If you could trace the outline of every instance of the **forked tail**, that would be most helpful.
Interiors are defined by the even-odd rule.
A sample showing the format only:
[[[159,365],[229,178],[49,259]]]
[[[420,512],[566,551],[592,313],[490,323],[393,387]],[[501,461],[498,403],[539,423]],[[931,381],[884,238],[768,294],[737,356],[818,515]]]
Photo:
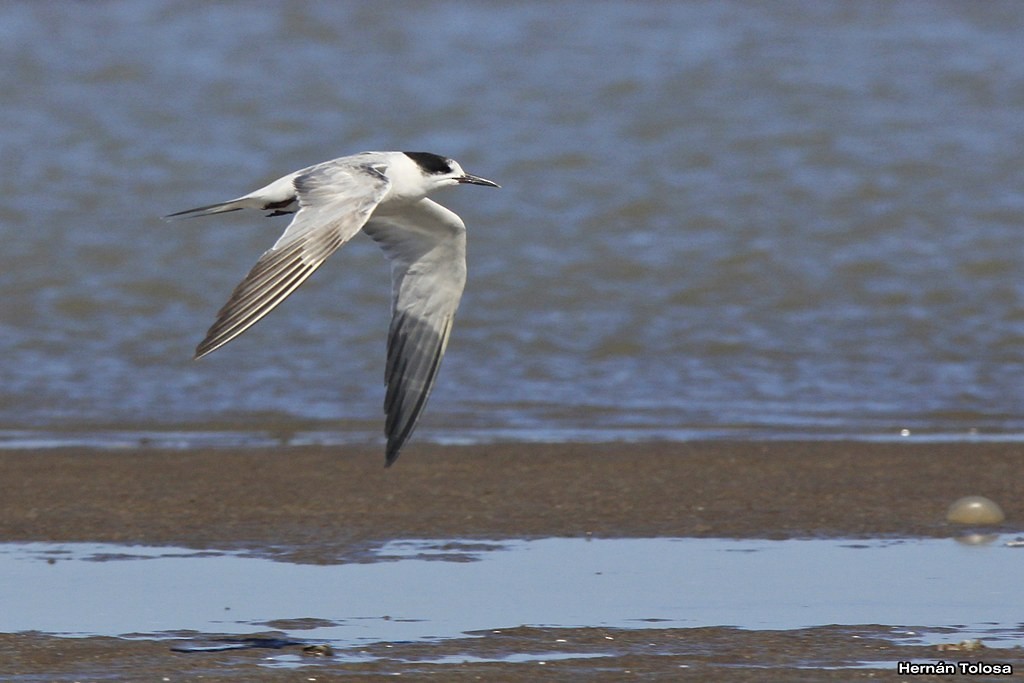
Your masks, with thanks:
[[[261,203],[250,197],[245,197],[229,201],[195,208],[170,214],[163,217],[166,220],[173,220],[211,215],[241,210],[247,208],[262,208]]]

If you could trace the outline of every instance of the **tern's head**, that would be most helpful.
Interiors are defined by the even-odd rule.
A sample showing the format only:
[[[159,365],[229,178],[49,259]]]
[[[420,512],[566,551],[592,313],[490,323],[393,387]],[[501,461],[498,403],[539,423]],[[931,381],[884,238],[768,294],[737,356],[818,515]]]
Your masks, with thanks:
[[[427,193],[437,189],[462,184],[471,184],[497,188],[499,185],[489,180],[465,173],[459,164],[454,160],[435,154],[424,152],[403,152],[405,156],[412,161],[424,184]]]

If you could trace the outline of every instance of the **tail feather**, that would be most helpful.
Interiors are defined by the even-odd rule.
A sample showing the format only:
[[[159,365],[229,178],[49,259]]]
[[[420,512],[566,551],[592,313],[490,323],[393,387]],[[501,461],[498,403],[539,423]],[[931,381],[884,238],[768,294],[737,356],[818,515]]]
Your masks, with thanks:
[[[225,202],[189,209],[164,216],[164,220],[171,220],[198,217],[236,211],[246,208],[262,208],[259,202],[251,198],[245,197]]]
[[[163,217],[167,220],[172,220],[212,215],[246,209],[266,210],[274,212],[267,215],[273,216],[294,213],[298,210],[297,194],[293,179],[303,171],[299,171],[283,177],[253,192],[229,201],[203,206],[174,213]]]

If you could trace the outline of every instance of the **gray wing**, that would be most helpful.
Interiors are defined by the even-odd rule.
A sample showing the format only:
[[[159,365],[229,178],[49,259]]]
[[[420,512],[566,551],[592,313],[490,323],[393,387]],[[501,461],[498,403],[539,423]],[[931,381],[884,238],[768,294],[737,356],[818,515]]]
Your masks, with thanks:
[[[196,349],[195,358],[200,358],[235,338],[271,311],[304,282],[328,257],[361,229],[390,186],[386,177],[370,166],[335,161],[317,165],[296,174],[292,181],[300,208],[285,231],[272,248],[265,252],[219,311],[216,320]]]
[[[428,199],[423,199],[398,214],[376,215],[363,229],[380,244],[392,265],[392,315],[387,346],[385,411],[386,415],[386,464],[391,465],[398,457],[400,450],[413,431],[424,407],[436,377],[466,280],[465,242],[465,225],[456,214]]]

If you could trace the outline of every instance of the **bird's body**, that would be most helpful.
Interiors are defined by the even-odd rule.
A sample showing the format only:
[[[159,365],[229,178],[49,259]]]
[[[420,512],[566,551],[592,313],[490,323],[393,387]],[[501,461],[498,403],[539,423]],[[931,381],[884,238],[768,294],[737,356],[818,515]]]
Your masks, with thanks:
[[[458,215],[426,197],[434,190],[462,183],[498,187],[496,183],[464,173],[458,163],[436,154],[412,152],[367,152],[317,164],[290,174],[234,200],[171,214],[168,218],[196,217],[246,209],[267,211],[269,215],[296,214],[282,235],[262,256],[232,294],[196,351],[198,359],[237,337],[289,296],[336,250],[362,229],[381,246],[392,265],[392,316],[387,344],[385,414],[387,443],[385,464],[392,464],[414,428],[433,385],[465,283],[465,225]]]

